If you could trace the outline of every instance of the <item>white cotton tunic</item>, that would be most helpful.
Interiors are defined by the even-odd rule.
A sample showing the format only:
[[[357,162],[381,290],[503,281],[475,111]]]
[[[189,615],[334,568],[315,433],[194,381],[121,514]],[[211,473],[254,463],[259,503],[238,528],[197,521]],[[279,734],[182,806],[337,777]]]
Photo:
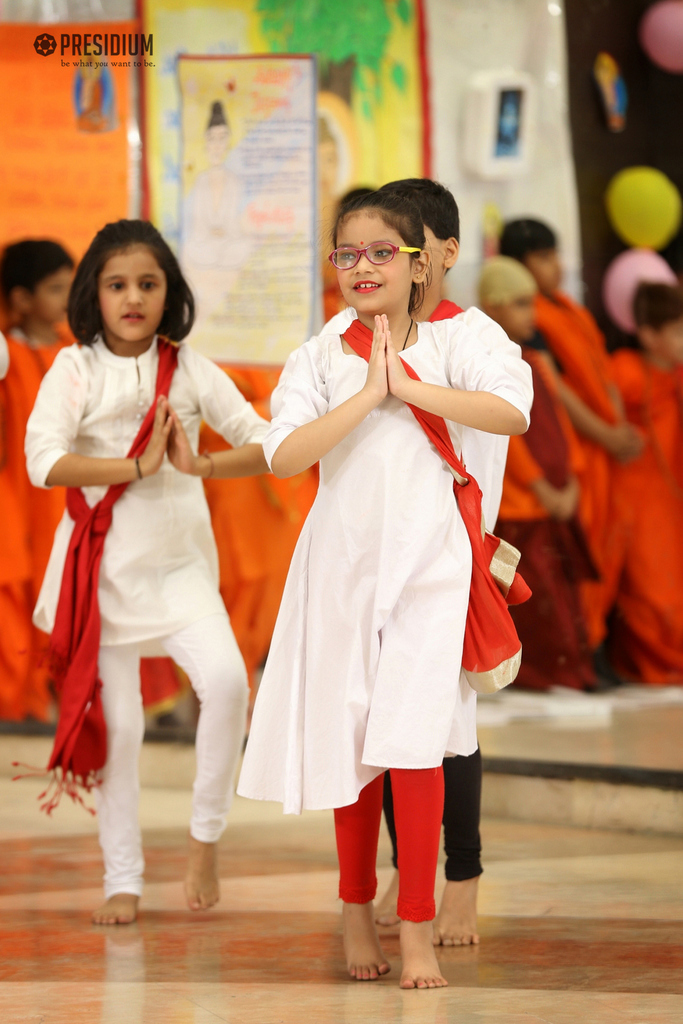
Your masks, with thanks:
[[[482,507],[487,528],[493,532],[497,520],[501,500],[509,441],[508,436],[493,434],[468,427],[462,427],[460,433],[462,445],[461,458],[466,468],[478,482],[483,494]],[[486,350],[510,354],[512,344],[501,326],[476,307],[471,307],[453,317],[454,321],[463,323],[479,337]],[[294,351],[287,360],[277,385],[271,396],[271,413],[275,418],[281,406],[286,381],[294,365],[298,352]],[[333,333],[343,333],[357,316],[354,308],[348,307],[324,325],[321,335]]]
[[[98,590],[103,646],[142,642],[168,635],[208,615],[226,611],[219,593],[218,556],[201,479],[177,471],[165,457],[159,473],[131,483],[113,508],[113,521],[105,540]],[[120,357],[111,352],[100,338],[91,346],[74,345],[61,351],[43,380],[28,424],[25,444],[29,476],[34,486],[45,487],[49,471],[62,456],[70,452],[94,458],[125,458],[154,399],[159,358],[156,338],[149,350],[137,358]],[[181,345],[169,397],[196,452],[201,421],[205,421],[235,447],[263,440],[269,426],[245,400],[226,373],[185,344]],[[34,614],[35,626],[48,633],[52,631],[73,520],[66,511],[56,532],[48,567]],[[105,495],[106,486],[84,488],[85,498],[91,507]]]
[[[425,768],[439,766],[447,753],[468,755],[476,751],[476,697],[460,670],[471,575],[471,547],[453,493],[453,476],[407,406],[389,395],[364,421],[320,461],[320,488],[295,549],[266,667],[258,694],[238,792],[246,797],[283,802],[285,813],[343,806],[355,802],[361,789],[386,768]],[[517,346],[492,352],[466,324],[451,320],[419,324],[417,342],[401,354],[425,382],[461,389],[489,391],[509,401],[528,418],[532,395],[530,374]],[[368,372],[365,359],[344,353],[338,333],[315,337],[300,348],[284,389],[281,407],[263,444],[268,461],[291,431],[343,403],[363,387]],[[448,424],[456,451],[460,451],[462,427]]]

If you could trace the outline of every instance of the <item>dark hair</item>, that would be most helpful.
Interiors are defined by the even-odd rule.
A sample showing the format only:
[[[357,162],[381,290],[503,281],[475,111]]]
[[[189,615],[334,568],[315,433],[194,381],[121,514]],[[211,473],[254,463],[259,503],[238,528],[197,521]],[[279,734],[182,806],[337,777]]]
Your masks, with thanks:
[[[648,326],[656,330],[660,329],[668,323],[683,319],[683,291],[678,287],[660,283],[652,283],[644,282],[639,285],[634,297],[633,304],[634,317],[638,327]]]
[[[557,249],[557,237],[553,230],[546,224],[535,219],[525,218],[508,222],[504,227],[500,241],[500,255],[508,256],[522,262],[527,254],[543,250]]]
[[[82,344],[91,345],[103,328],[98,298],[98,278],[107,260],[113,255],[139,245],[147,247],[154,256],[165,276],[167,285],[166,305],[162,319],[157,329],[158,333],[174,341],[180,341],[188,335],[194,323],[195,305],[191,290],[184,278],[177,259],[161,235],[150,222],[139,220],[121,220],[108,224],[98,232],[78,266],[69,297],[68,310],[68,321],[73,334]]]
[[[455,198],[448,188],[436,181],[426,178],[409,178],[386,183],[379,191],[396,193],[413,202],[416,206],[425,224],[438,239],[445,240],[453,236],[459,243],[460,235],[459,211]]]
[[[348,204],[355,200],[364,196],[372,194],[375,190],[368,186],[361,186],[348,190],[339,200],[339,208],[340,210]]]
[[[333,230],[332,237],[332,246],[336,248],[339,231],[345,220],[351,216],[362,211],[377,214],[386,224],[400,235],[406,246],[415,247],[422,251],[425,245],[423,221],[416,206],[398,194],[387,191],[374,191],[357,197],[344,204],[339,210]],[[413,281],[407,313],[411,314],[420,308],[424,300],[426,282],[418,283]],[[419,258],[420,252],[409,254],[411,259]]]
[[[65,267],[70,269],[74,267],[74,260],[60,244],[49,240],[27,239],[7,246],[3,255],[0,271],[0,282],[5,299],[9,301],[11,291],[16,287],[22,287],[33,293],[38,284],[45,279]]]
[[[219,100],[212,103],[209,118],[207,125],[207,131],[213,127],[225,127],[229,128],[229,125],[222,102]]]

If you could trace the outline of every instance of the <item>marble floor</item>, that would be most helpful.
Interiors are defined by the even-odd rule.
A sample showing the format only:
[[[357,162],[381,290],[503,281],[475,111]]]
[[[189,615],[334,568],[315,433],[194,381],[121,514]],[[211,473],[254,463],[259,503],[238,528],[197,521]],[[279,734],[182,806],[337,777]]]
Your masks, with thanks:
[[[561,687],[547,693],[535,693],[509,688],[491,697],[480,697],[478,701],[478,734],[483,756],[601,765],[613,765],[683,771],[683,744],[679,741],[683,731],[683,688],[628,685],[604,693],[586,694]]]
[[[283,818],[279,806],[236,800],[221,847],[222,902],[212,912],[191,915],[184,907],[181,888],[190,794],[183,790],[146,789],[141,800],[148,884],[137,924],[107,929],[91,925],[88,912],[100,899],[100,859],[93,819],[67,803],[49,821],[37,812],[34,801],[41,785],[36,780],[0,781],[0,1019],[3,1024],[214,1024],[221,1021],[233,1024],[475,1024],[680,1024],[683,1020],[683,838],[490,820],[483,822],[485,869],[480,888],[480,947],[444,949],[439,957],[450,988],[428,992],[403,992],[397,987],[398,938],[396,929],[385,929],[383,940],[394,974],[375,983],[356,984],[346,976],[342,953],[332,817],[327,811]],[[381,886],[390,878],[388,842],[383,835],[379,861]]]

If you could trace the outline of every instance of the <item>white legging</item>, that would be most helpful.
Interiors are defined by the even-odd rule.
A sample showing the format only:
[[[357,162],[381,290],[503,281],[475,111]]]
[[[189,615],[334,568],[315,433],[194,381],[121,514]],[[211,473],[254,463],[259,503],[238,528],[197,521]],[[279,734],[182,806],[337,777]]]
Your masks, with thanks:
[[[187,674],[201,705],[196,737],[196,775],[194,784],[190,833],[196,840],[214,843],[221,835],[232,799],[234,775],[244,736],[248,693],[246,669],[226,614],[215,614],[202,619],[179,631],[160,639],[165,651]],[[106,899],[120,892],[142,894],[144,862],[138,817],[139,785],[138,760],[144,732],[144,717],[140,684],[140,652],[138,644],[100,647],[99,669],[107,731],[108,754],[101,786],[96,789],[100,844],[103,852],[105,869],[104,882]]]

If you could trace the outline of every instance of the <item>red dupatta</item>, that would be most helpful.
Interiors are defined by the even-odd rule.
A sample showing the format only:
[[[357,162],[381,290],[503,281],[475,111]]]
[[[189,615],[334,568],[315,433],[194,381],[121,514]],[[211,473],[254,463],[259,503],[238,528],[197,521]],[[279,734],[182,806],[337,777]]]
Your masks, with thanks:
[[[105,765],[107,754],[107,734],[101,698],[101,682],[98,675],[98,658],[100,643],[100,616],[98,596],[99,572],[107,533],[112,523],[114,505],[130,484],[110,485],[104,497],[90,509],[81,488],[67,488],[67,509],[74,523],[63,572],[54,626],[50,642],[50,662],[60,694],[59,718],[53,749],[47,769],[53,780],[39,799],[46,799],[40,808],[50,814],[58,804],[63,792],[82,803],[79,788],[89,792],[97,782],[97,774]],[[163,339],[158,339],[159,360],[154,400],[127,455],[130,459],[142,455],[151,437],[158,396],[168,395],[178,358],[178,347]]]
[[[454,479],[454,494],[472,546],[472,572],[469,604],[465,632],[462,664],[471,687],[480,692],[494,692],[512,682],[518,673],[521,662],[521,645],[507,605],[521,603],[532,595],[516,568],[521,554],[514,548],[483,529],[482,493],[474,477],[469,474],[456,454],[444,419],[407,403],[428,438],[451,469]],[[373,333],[356,318],[343,336],[355,353],[369,362]],[[401,360],[408,375],[414,380],[422,379],[409,364]]]

